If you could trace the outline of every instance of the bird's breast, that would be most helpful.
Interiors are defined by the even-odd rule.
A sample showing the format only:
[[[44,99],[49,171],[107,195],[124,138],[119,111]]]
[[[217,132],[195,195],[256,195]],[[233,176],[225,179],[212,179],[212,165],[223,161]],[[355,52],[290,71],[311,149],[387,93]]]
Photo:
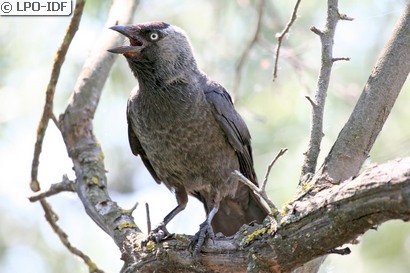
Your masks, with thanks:
[[[183,185],[188,191],[199,190],[212,184],[214,180],[220,181],[230,174],[233,168],[237,168],[237,159],[222,130],[214,117],[209,105],[205,99],[189,97],[176,102],[160,100],[142,101],[135,100],[132,111],[132,126],[150,162],[159,178],[170,187]]]

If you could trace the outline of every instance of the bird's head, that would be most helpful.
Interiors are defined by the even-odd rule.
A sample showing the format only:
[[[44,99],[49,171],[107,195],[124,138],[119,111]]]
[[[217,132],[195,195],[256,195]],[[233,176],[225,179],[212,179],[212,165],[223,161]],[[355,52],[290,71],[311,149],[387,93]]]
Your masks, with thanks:
[[[163,22],[150,22],[140,24],[123,26],[117,25],[110,28],[126,36],[129,40],[130,44],[109,49],[108,51],[114,53],[123,54],[126,58],[135,74],[135,70],[146,69],[147,65],[157,71],[164,70],[165,73],[169,73],[176,69],[196,68],[196,64],[190,43],[186,34],[179,28]]]

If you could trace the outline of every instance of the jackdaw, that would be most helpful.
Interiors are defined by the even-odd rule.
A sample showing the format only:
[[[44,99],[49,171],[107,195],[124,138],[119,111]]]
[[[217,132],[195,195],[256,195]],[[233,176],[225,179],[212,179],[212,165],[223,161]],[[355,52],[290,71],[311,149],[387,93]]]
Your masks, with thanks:
[[[134,25],[122,26],[117,25],[110,28],[128,37],[130,44],[109,49],[109,52],[123,54],[139,84],[132,92],[127,104],[128,138],[133,154],[141,157],[143,163],[157,183],[163,183],[176,194],[177,205],[148,236],[148,240],[160,241],[169,234],[165,226],[180,212],[185,209],[188,201],[188,195],[194,196],[203,203],[207,216],[194,238],[194,253],[198,252],[207,236],[213,238],[215,232],[221,232],[227,236],[234,235],[242,225],[255,221],[260,223],[268,214],[268,210],[249,188],[231,175],[234,170],[238,170],[252,182],[257,185],[257,178],[254,171],[251,144],[251,137],[245,122],[235,110],[230,96],[223,86],[212,80],[198,68],[189,39],[183,30],[175,26],[162,22],[151,22]]]

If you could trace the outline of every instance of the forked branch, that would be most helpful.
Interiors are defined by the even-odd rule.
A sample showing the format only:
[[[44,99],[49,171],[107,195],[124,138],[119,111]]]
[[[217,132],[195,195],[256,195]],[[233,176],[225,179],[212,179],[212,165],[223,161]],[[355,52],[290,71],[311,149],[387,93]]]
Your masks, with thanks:
[[[410,2],[407,3],[393,30],[391,35],[375,65],[372,72],[354,109],[349,119],[341,131],[318,175],[325,176],[336,182],[344,181],[350,177],[357,175],[364,162],[368,157],[369,153],[387,118],[395,102],[410,71]]]

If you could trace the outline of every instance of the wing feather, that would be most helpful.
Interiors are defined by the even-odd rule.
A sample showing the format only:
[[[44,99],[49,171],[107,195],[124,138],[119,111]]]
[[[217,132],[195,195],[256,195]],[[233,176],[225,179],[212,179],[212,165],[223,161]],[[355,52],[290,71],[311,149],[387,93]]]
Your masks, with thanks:
[[[157,175],[150,162],[138,138],[133,129],[132,123],[130,112],[132,102],[131,99],[128,102],[127,109],[127,113],[128,133],[128,137],[131,150],[134,155],[137,156],[139,155],[141,158],[143,163],[148,170],[151,175],[157,183],[161,183],[161,181]]]
[[[213,112],[216,118],[224,132],[229,142],[235,151],[237,155],[240,166],[240,172],[257,185],[257,180],[253,165],[253,161],[251,143],[251,137],[248,129],[244,121],[234,108],[232,100],[225,88],[215,82],[208,82],[207,87],[204,93],[209,104],[212,106]]]

